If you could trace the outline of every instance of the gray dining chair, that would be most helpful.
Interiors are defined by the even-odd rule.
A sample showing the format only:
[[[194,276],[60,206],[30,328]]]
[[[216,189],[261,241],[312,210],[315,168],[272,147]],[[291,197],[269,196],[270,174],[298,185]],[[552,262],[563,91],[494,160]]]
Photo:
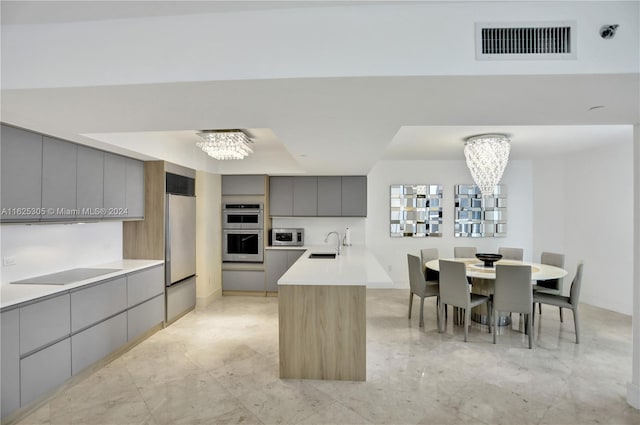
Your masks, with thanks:
[[[535,281],[537,283],[533,286],[534,292],[556,295],[562,295],[563,283],[563,278],[558,279],[542,280]],[[564,264],[565,258],[564,254],[548,252],[542,252],[541,257],[541,264],[549,265],[561,268],[564,268]],[[560,321],[563,322],[563,316],[562,307],[559,307]],[[542,314],[541,304],[539,306],[539,313]]]
[[[475,258],[477,251],[476,247],[454,247],[454,258]]]
[[[426,268],[425,264],[429,261],[434,260],[439,258],[438,248],[426,248],[420,250],[421,265],[424,272],[425,279],[428,281],[438,281],[439,275],[437,271]]]
[[[464,341],[466,342],[468,338],[468,331],[470,319],[471,308],[480,305],[484,303],[488,303],[489,323],[491,323],[491,302],[490,297],[482,295],[471,293],[466,275],[466,265],[461,262],[443,260],[439,260],[440,276],[440,318],[443,314],[442,308],[446,305],[451,305],[459,308],[464,309]],[[442,328],[442,324],[445,320],[440,320],[439,332],[445,332]],[[489,332],[491,332],[491,326],[489,326]]]
[[[514,248],[500,247],[498,251],[498,253],[502,255],[502,259],[509,260],[515,260],[522,261],[523,259],[523,249],[521,248]]]
[[[583,270],[583,263],[581,260],[577,267],[576,273],[571,285],[569,297],[558,295],[548,294],[539,292],[535,292],[533,296],[534,310],[533,317],[533,321],[535,324],[535,304],[546,304],[556,306],[562,308],[566,308],[571,309],[573,313],[576,338],[576,344],[579,344],[580,334],[578,307]]]
[[[529,349],[533,347],[532,334],[533,292],[531,286],[531,267],[527,265],[502,265],[496,264],[496,271],[495,288],[493,298],[493,343],[496,343],[496,332],[498,324],[498,316],[500,312],[514,312],[524,314],[526,322],[526,329],[529,339]]]
[[[420,258],[413,255],[407,254],[410,286],[409,310],[408,315],[409,320],[411,317],[414,294],[420,297],[420,308],[419,327],[424,327],[424,299],[428,297],[436,297],[436,304],[438,307],[439,301],[439,286],[438,282],[426,281],[422,268],[422,264]],[[438,328],[440,328],[440,321],[439,310],[436,311]]]

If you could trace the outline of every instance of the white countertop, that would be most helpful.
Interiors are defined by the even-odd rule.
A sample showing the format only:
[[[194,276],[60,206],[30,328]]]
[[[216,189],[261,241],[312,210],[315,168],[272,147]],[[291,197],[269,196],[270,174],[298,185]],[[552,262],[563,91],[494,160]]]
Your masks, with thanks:
[[[306,251],[289,269],[278,281],[278,285],[312,285],[345,286],[391,287],[392,281],[373,254],[368,251],[365,246],[358,246],[342,247],[342,252],[334,259],[308,259],[311,253],[334,253],[336,246],[332,245],[306,246]]]
[[[98,268],[119,269],[118,271],[64,285],[11,284],[4,281],[0,287],[0,308],[3,309],[21,303],[30,301],[53,294],[65,292],[75,288],[140,270],[163,264],[163,260],[131,260],[127,259],[103,264],[87,266],[93,268]]]
[[[293,245],[295,246],[268,246],[264,249],[269,250],[305,250],[309,249],[309,246],[297,246]]]

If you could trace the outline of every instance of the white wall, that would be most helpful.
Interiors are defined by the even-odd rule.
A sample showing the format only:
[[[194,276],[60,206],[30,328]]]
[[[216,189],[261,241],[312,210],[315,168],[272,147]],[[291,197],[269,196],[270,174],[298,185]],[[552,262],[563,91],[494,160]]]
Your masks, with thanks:
[[[585,267],[582,300],[587,303],[628,314],[632,314],[633,261],[633,143],[622,143],[604,148],[579,153],[567,158],[566,191],[566,242],[567,252],[572,253],[569,261],[585,260]]]
[[[530,161],[510,161],[501,182],[507,185],[508,196],[507,201],[507,238],[454,238],[454,185],[474,183],[463,159],[459,161],[379,161],[368,175],[368,215],[366,221],[366,240],[368,248],[372,251],[392,279],[395,287],[408,287],[407,254],[419,255],[420,248],[437,247],[441,257],[453,257],[453,246],[477,246],[479,252],[497,252],[498,246],[523,247],[525,259],[532,259],[533,231],[532,167]],[[391,184],[443,184],[443,237],[411,238],[390,238],[390,188]]]
[[[212,174],[197,170],[196,177],[196,271],[196,290],[197,306],[205,306],[214,298],[221,295],[221,176],[217,174]]]
[[[534,162],[534,254],[539,257],[541,251],[546,250],[565,253],[565,268],[570,272],[564,283],[564,291],[567,296],[578,261],[583,260],[585,264],[582,285],[581,302],[632,315],[633,260],[633,143],[629,141],[573,154],[557,160],[540,160]]]
[[[277,217],[272,219],[272,228],[304,228],[305,232],[305,245],[325,245],[324,240],[327,234],[332,231],[338,231],[343,237],[348,226],[350,230],[352,244],[364,245],[366,241],[365,228],[365,218],[323,218],[325,217],[313,218],[308,217],[302,218],[285,218]],[[337,243],[333,234],[326,245],[332,247]]]
[[[72,224],[49,224],[31,225],[17,224],[13,225],[3,224],[0,229],[1,258],[15,257],[16,265],[2,267],[1,281],[3,285],[15,280],[51,273],[73,268],[91,266],[122,259],[122,222],[102,222],[100,223]]]
[[[630,73],[638,70],[638,2],[509,2],[407,2],[401,5],[347,5],[340,7],[311,7],[212,14],[199,14],[38,25],[2,25],[3,88],[20,88],[107,85],[163,82],[354,76],[423,75],[472,75],[607,73]],[[528,22],[572,20],[577,21],[577,59],[550,61],[476,61],[474,47],[474,22]],[[602,40],[597,31],[605,23],[621,24],[615,40]]]

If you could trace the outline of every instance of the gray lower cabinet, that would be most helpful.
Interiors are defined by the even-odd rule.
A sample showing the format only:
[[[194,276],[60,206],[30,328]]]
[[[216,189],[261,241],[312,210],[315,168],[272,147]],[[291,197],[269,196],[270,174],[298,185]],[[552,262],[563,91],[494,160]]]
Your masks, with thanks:
[[[164,293],[165,288],[164,275],[164,266],[157,266],[152,268],[132,273],[127,275],[127,307],[131,307],[156,296]]]
[[[19,334],[19,309],[15,309],[1,313],[0,318],[1,331],[0,352],[0,373],[1,417],[3,418],[20,407],[20,371]]]
[[[124,275],[123,277],[103,282],[88,288],[80,288],[71,292],[71,328],[72,332],[76,332],[94,324],[113,315],[126,310],[127,306],[127,280]]]
[[[163,266],[160,265],[104,281],[82,288],[73,289],[60,295],[54,295],[5,310],[1,314],[1,378],[2,418],[6,417],[19,408],[24,407],[59,386],[70,377],[103,358],[162,322],[165,317],[165,304]],[[188,290],[192,291],[191,298],[195,300],[195,278]],[[132,304],[126,303],[129,296]]]
[[[317,183],[317,215],[323,217],[338,217],[342,215],[342,177],[338,176],[319,176]]]
[[[179,317],[181,314],[194,308],[196,300],[195,277],[192,277],[166,288],[166,321],[170,322]]]
[[[227,291],[231,290],[246,291],[256,291],[265,292],[265,272],[261,270],[222,270],[222,289]]]
[[[126,211],[122,216],[127,219],[139,219],[144,218],[144,162],[126,157],[126,175],[125,198],[125,203]]]
[[[98,150],[78,145],[77,150],[76,196],[76,201],[78,212],[77,218],[100,218],[102,215],[98,215],[103,207],[104,165],[104,153]]]
[[[269,214],[272,216],[293,216],[293,177],[270,177],[269,182],[269,195],[270,199],[269,208],[270,209]]]
[[[74,375],[116,350],[127,342],[127,312],[124,312],[76,334],[71,337],[71,372]]]
[[[47,210],[42,214],[42,220],[76,220],[77,152],[77,145],[69,142],[44,136],[43,141],[42,184],[42,207]]]
[[[304,253],[304,249],[279,250],[271,249],[267,249],[265,253],[266,281],[266,290],[269,292],[278,292],[278,286],[277,282],[282,276],[297,260]]]
[[[117,218],[122,218],[126,209],[126,180],[127,158],[114,154],[104,153],[104,207],[106,211],[104,218],[112,219]]]
[[[70,337],[59,342],[20,360],[20,384],[21,406],[24,406],[53,390],[66,381],[71,375],[71,346]]]
[[[150,300],[136,306],[127,311],[127,340],[131,342],[150,329],[164,321],[165,317],[165,298],[163,293]]]
[[[293,216],[318,216],[318,194],[317,196],[318,182],[317,177],[306,176],[304,177],[295,177],[293,181]]]
[[[265,195],[265,175],[222,175],[222,195]]]
[[[42,160],[43,136],[38,134],[8,126],[2,125],[1,130],[0,155],[1,205],[2,213],[0,217],[0,221],[38,221],[40,217],[42,186]]]
[[[366,176],[342,176],[342,216],[359,217],[366,217],[367,213],[367,180]]]
[[[70,298],[68,293],[39,301],[20,307],[19,311],[20,317],[20,354],[25,355],[32,351],[63,338],[68,337],[70,333]]]
[[[277,281],[286,271],[288,269],[287,264],[287,251],[283,250],[267,249],[265,252],[266,284],[266,290],[272,292],[278,291]]]

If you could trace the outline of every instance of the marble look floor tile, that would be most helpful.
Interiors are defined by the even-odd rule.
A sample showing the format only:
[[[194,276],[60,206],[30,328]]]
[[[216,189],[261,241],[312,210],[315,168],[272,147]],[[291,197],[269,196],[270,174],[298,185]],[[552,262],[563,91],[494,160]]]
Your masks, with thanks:
[[[295,380],[279,380],[260,388],[243,394],[238,398],[246,408],[256,415],[261,421],[267,424],[298,423],[308,417],[319,413],[326,409],[336,401],[317,389],[307,382]]]
[[[140,386],[139,390],[148,408],[158,425],[181,424],[214,423],[213,419],[237,410],[241,407],[237,400],[227,391],[223,388],[207,373],[201,373],[197,375],[191,375],[162,385],[152,384]]]
[[[419,304],[415,302],[412,319],[407,318],[408,290],[367,290],[367,382],[279,380],[277,298],[255,297],[222,297],[205,308],[195,310],[155,334],[109,364],[68,387],[18,423],[22,425],[120,424],[162,425],[175,423],[200,424],[350,423],[355,424],[524,424],[559,425],[605,424],[617,425],[640,424],[640,412],[626,404],[626,384],[631,374],[631,317],[581,304],[582,344],[576,344],[571,312],[566,312],[564,324],[559,322],[557,309],[546,305],[534,328],[535,347],[531,351],[514,315],[514,326],[500,328],[497,345],[483,325],[471,325],[468,343],[463,342],[464,328],[453,324],[450,310],[445,334],[437,333],[435,300],[425,301],[425,328],[418,327]]]
[[[361,416],[355,413],[354,411],[343,406],[339,402],[335,402],[318,413],[297,422],[299,424],[306,424],[310,425],[323,424],[328,425],[332,424],[337,425],[347,425],[372,424]]]
[[[253,391],[257,388],[261,388],[279,380],[279,365],[277,357],[269,356],[264,356],[257,354],[252,357],[234,362],[219,368],[209,371],[210,375],[214,377],[223,387],[235,396],[240,396],[245,393]]]

